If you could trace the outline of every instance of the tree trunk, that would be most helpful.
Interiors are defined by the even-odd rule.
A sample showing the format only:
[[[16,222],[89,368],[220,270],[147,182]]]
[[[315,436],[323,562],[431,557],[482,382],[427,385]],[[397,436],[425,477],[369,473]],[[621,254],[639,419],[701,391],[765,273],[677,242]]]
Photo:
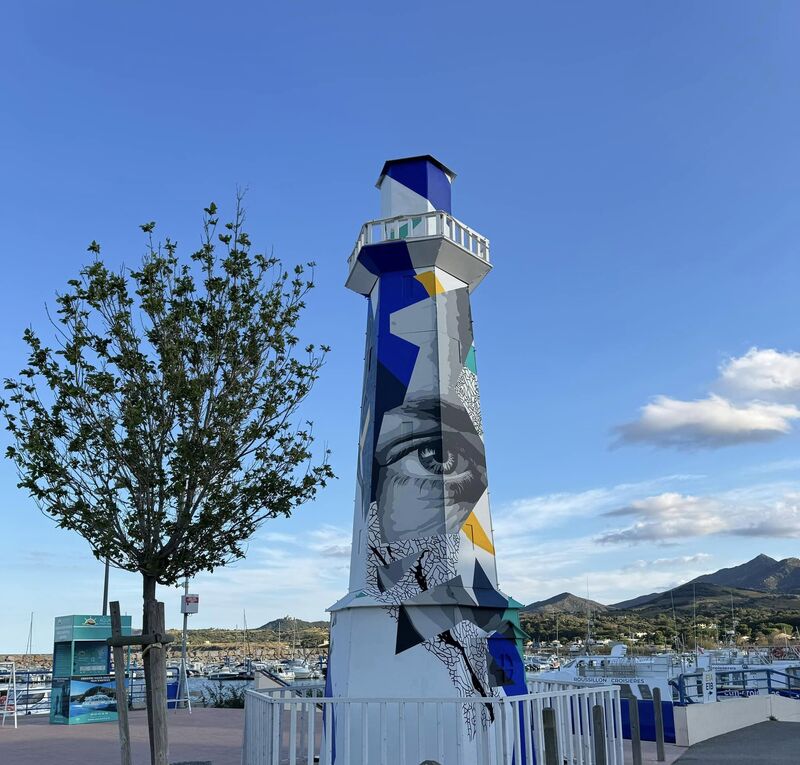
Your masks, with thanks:
[[[168,765],[167,711],[166,692],[166,648],[155,645],[145,649],[144,658],[145,683],[151,759],[151,765]],[[143,634],[148,635],[156,633],[164,635],[165,629],[163,604],[156,601],[156,581],[154,577],[143,574]]]

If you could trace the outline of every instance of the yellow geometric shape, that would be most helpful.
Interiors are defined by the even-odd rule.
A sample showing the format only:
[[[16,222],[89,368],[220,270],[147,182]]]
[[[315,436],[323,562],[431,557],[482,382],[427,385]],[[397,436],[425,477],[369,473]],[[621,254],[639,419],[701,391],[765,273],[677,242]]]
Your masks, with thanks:
[[[441,284],[436,276],[434,270],[415,275],[415,277],[425,288],[431,298],[446,291]]]
[[[473,510],[464,523],[463,529],[474,544],[489,552],[493,557],[495,554],[495,549],[489,537],[484,531]]]

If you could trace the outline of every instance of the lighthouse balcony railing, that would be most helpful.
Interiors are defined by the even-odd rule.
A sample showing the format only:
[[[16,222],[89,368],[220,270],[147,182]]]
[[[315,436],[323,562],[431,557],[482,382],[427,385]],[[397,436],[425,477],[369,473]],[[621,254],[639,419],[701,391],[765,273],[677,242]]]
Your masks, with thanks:
[[[411,240],[438,237],[444,237],[469,253],[489,263],[489,240],[459,221],[448,213],[441,211],[433,211],[411,215],[396,216],[391,218],[369,221],[363,225],[349,261],[351,266],[363,246],[398,240]]]
[[[243,758],[243,765],[399,765],[429,761],[451,765],[513,765],[555,762],[577,765],[624,765],[620,692],[616,685],[546,691],[511,697],[453,698],[343,698],[292,696],[289,687],[276,694],[249,690],[246,695]]]

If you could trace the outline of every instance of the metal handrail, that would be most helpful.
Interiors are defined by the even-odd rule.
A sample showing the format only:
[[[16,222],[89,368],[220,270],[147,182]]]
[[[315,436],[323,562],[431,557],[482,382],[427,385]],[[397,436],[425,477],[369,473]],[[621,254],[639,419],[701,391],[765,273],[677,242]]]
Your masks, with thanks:
[[[766,667],[760,668],[727,669],[715,672],[717,696],[759,695],[763,691],[768,694],[795,693],[800,694],[800,678],[797,674],[784,672]],[[695,688],[702,682],[703,671],[680,674],[676,680],[670,683],[677,689],[679,696],[678,705],[687,705],[697,703],[697,699],[701,697],[702,693],[689,687],[694,684]]]
[[[362,227],[348,262],[351,268],[362,247],[387,241],[412,240],[440,237],[446,238],[468,253],[490,263],[489,250],[489,240],[446,212],[437,210],[423,213],[396,216],[368,221]]]

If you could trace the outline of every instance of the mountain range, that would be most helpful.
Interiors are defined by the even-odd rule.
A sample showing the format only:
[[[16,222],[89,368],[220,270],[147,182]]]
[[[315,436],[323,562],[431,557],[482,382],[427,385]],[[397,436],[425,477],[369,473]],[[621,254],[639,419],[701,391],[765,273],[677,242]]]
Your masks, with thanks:
[[[721,569],[713,573],[698,577],[692,581],[728,586],[774,593],[793,594],[800,594],[800,558],[791,557],[778,561],[766,555],[762,554],[745,563],[734,567]]]
[[[275,632],[281,631],[285,635],[289,635],[296,630],[301,631],[311,629],[327,629],[329,625],[328,621],[305,621],[301,619],[296,619],[292,617],[283,617],[268,622],[254,629],[259,630],[271,630]]]
[[[556,613],[579,614],[624,610],[636,611],[643,613],[691,609],[696,601],[706,604],[731,605],[737,608],[748,607],[800,610],[800,559],[791,557],[779,561],[762,553],[748,562],[698,577],[669,591],[651,593],[613,604],[606,605],[565,592],[545,600],[535,602],[526,606],[522,611],[533,613]]]
[[[527,612],[583,614],[590,610],[594,613],[611,610],[609,606],[604,605],[598,602],[577,596],[568,592],[564,592],[545,600],[539,601],[526,606],[523,610]]]

